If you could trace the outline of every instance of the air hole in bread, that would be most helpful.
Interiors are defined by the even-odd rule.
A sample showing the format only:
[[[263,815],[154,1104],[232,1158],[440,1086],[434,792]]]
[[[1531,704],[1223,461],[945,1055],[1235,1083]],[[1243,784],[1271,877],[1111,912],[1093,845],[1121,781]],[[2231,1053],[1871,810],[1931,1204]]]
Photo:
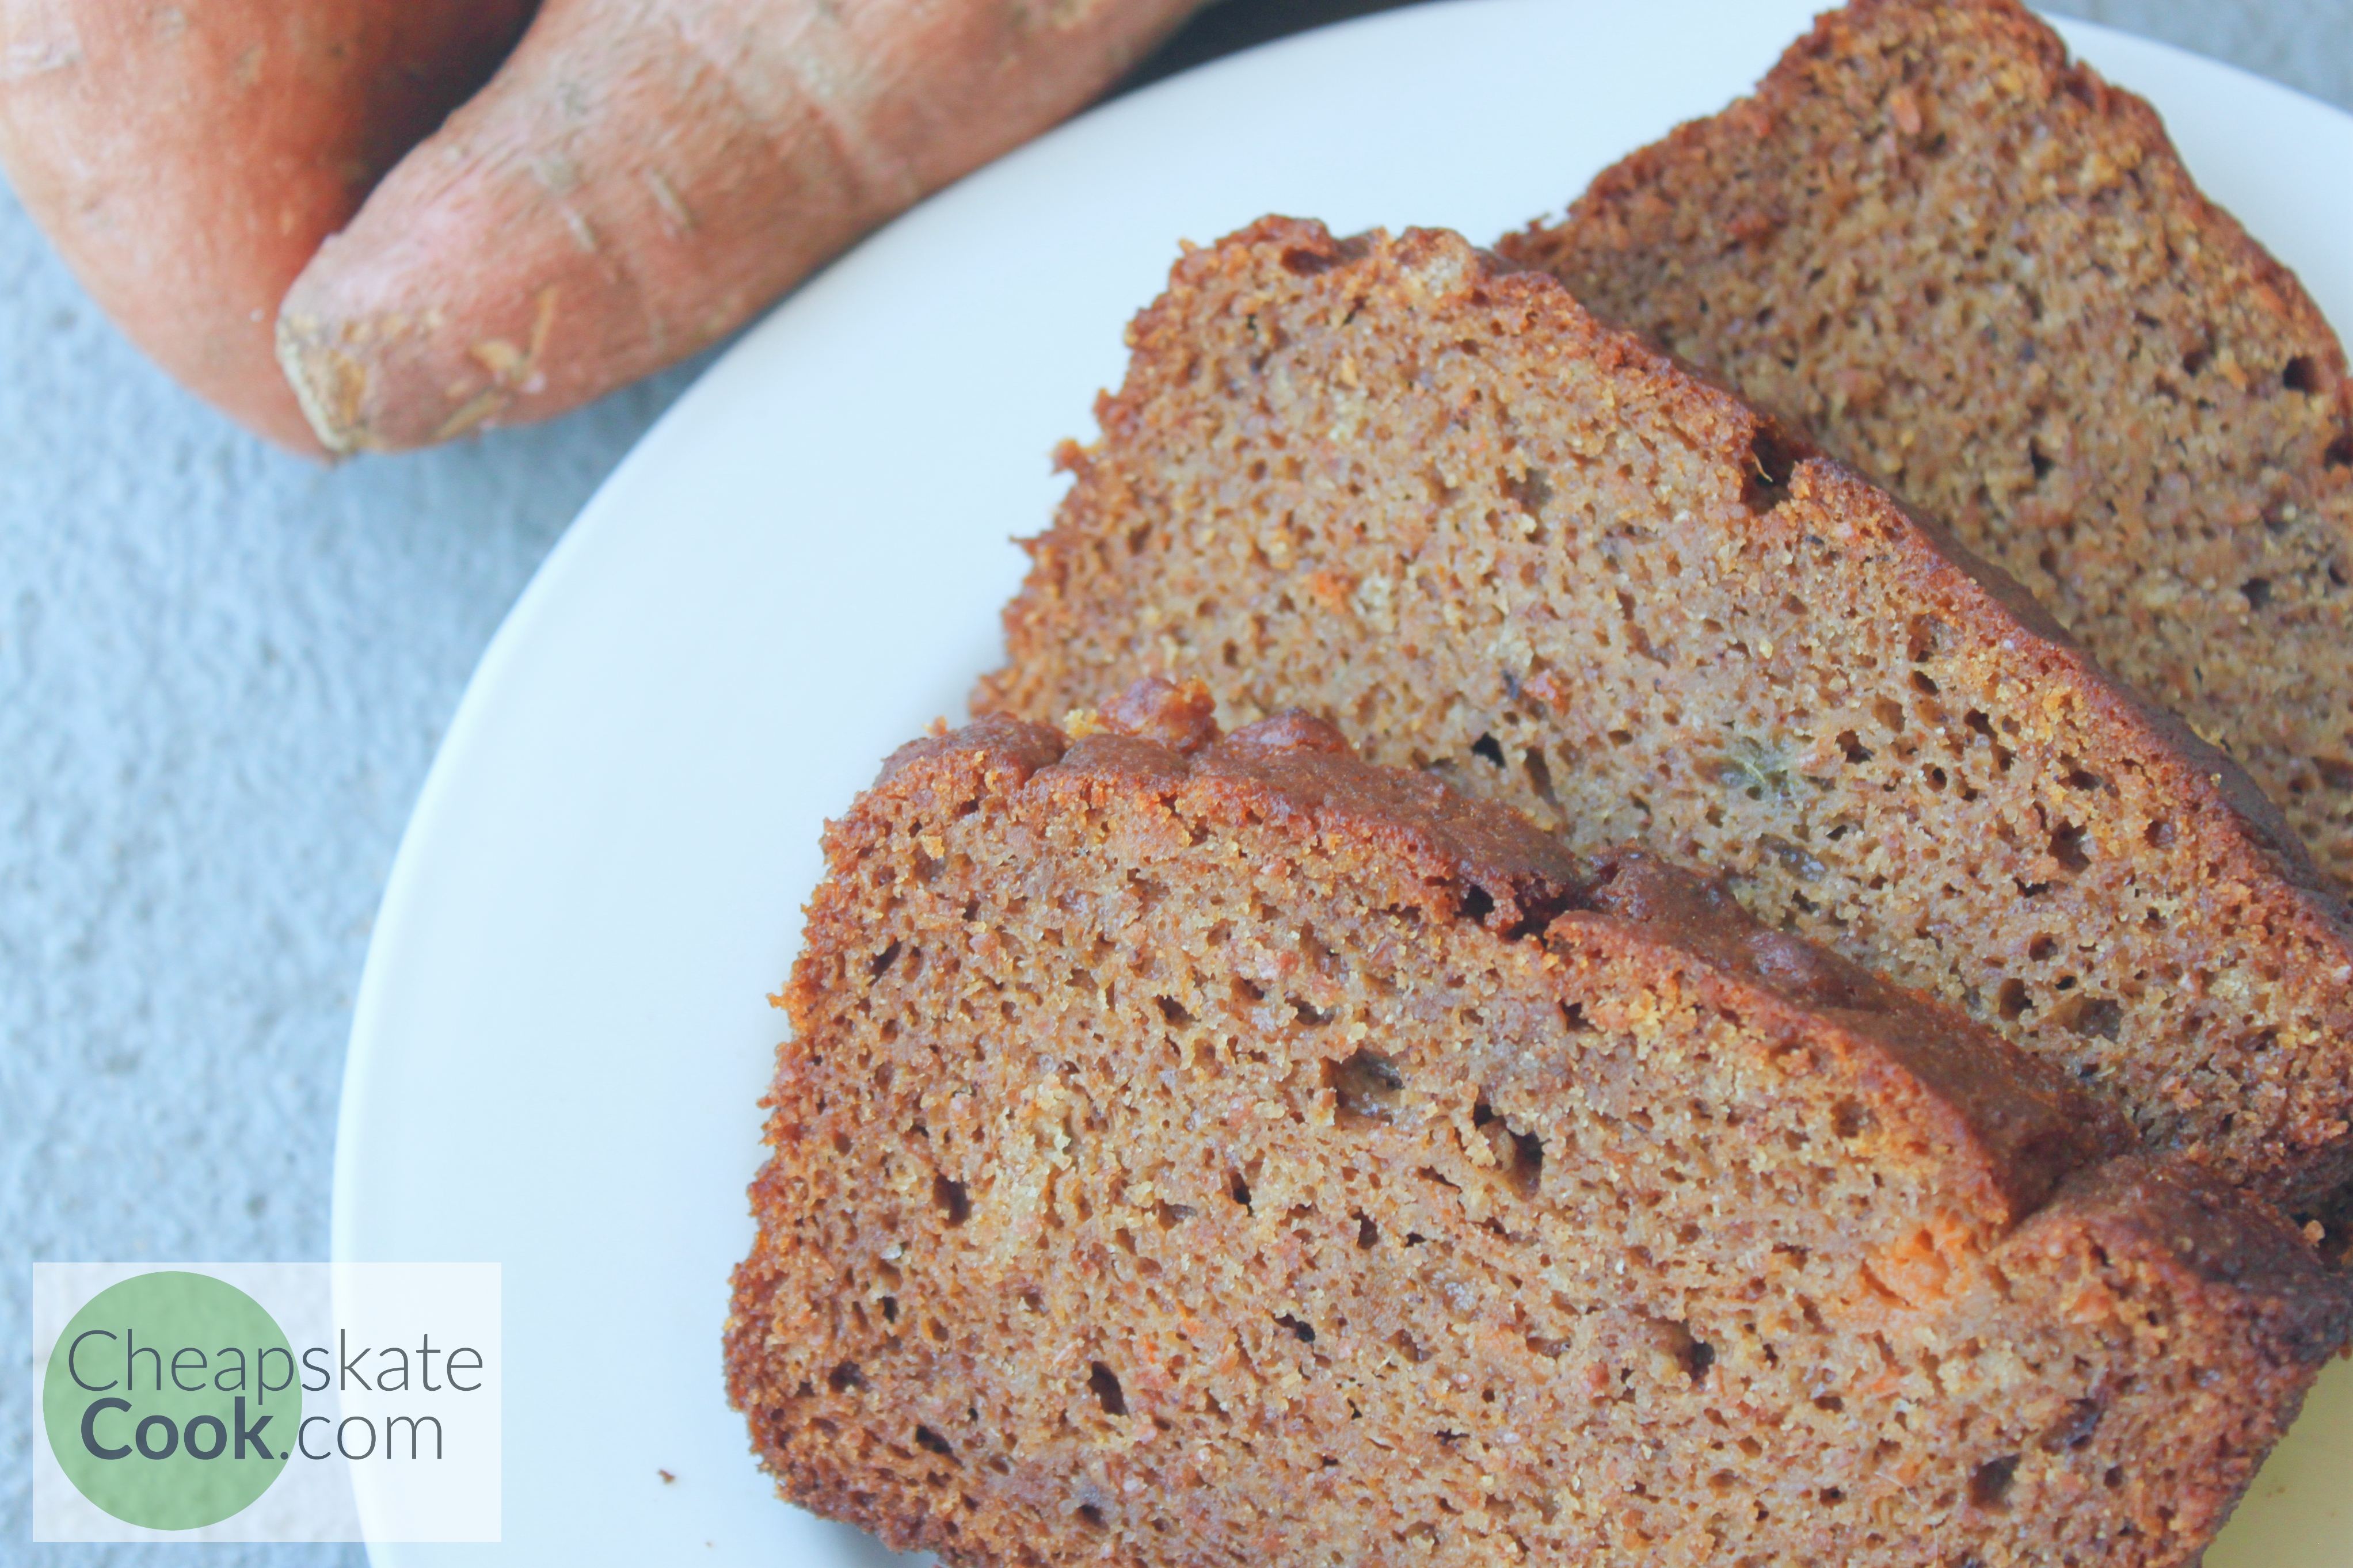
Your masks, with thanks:
[[[1910,663],[1920,664],[1940,656],[1948,645],[1951,635],[1950,629],[1941,618],[1932,615],[1921,614],[1910,617],[1906,629],[1906,656]]]
[[[1561,806],[1555,792],[1550,768],[1540,750],[1532,748],[1524,756],[1524,768],[1532,791],[1540,801],[1556,813]]]
[[[1542,468],[1529,468],[1516,479],[1506,478],[1503,486],[1504,491],[1530,518],[1540,518],[1546,505],[1553,495],[1547,473]]]
[[[2083,826],[2070,823],[2063,824],[2050,836],[2049,848],[2052,858],[2063,868],[2071,873],[2080,872],[2089,867],[2090,861],[2083,847],[2085,831]]]
[[[1788,488],[1798,458],[1794,450],[1780,432],[1767,425],[1758,425],[1749,441],[1746,480],[1741,500],[1751,512],[1762,516],[1788,500]]]
[[[1997,999],[1997,1013],[2005,1021],[2015,1021],[2031,1005],[2027,986],[2023,981],[2013,977],[2003,982],[1999,989]]]
[[[2065,1029],[2082,1038],[2115,1040],[2119,1033],[2123,1014],[2121,1005],[2115,1000],[2079,994],[2068,997],[2056,1005],[2049,1016],[2048,1022],[2052,1026]]]
[[[2041,1439],[2041,1447],[2047,1452],[2055,1453],[2080,1449],[2089,1442],[2096,1431],[2104,1413],[2104,1405],[2094,1398],[2086,1397],[2074,1400]]]
[[[1539,1137],[1533,1133],[1513,1132],[1511,1138],[1516,1158],[1510,1168],[1511,1181],[1526,1195],[1534,1195],[1540,1188],[1544,1160],[1544,1146]]]
[[[1091,1363],[1088,1385],[1103,1412],[1108,1415],[1124,1416],[1128,1413],[1121,1381],[1114,1372],[1104,1363],[1097,1361]]]
[[[1367,1123],[1394,1121],[1404,1088],[1402,1076],[1391,1059],[1367,1048],[1360,1048],[1346,1058],[1325,1064],[1326,1079],[1334,1096],[1335,1117],[1343,1127]]]
[[[2021,1457],[2012,1453],[1979,1465],[1972,1474],[1968,1489],[1969,1500],[1974,1506],[1988,1510],[2000,1510],[2006,1507],[2008,1496]]]

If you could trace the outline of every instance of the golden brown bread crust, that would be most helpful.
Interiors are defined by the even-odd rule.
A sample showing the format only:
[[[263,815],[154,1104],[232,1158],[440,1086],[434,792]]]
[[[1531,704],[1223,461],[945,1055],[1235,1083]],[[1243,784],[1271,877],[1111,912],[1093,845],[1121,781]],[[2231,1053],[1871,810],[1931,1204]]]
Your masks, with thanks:
[[[1981,1184],[1973,1189],[1978,1203],[2012,1223],[2041,1205],[2064,1175],[2091,1161],[2137,1147],[2126,1123],[2107,1102],[2084,1094],[2072,1079],[1919,993],[1905,991],[1802,939],[1765,927],[1739,905],[1719,880],[1704,879],[1639,849],[1624,848],[1599,857],[1590,888],[1546,934],[1566,944],[1593,921],[1632,927],[1642,938],[1705,965],[1726,989],[1721,1005],[1750,1015],[1767,1008],[1793,1033],[1807,1029],[1838,1040],[1849,1072],[1883,1094],[1885,1080],[1899,1079],[1922,1098],[1917,1112],[1956,1146],[1972,1145],[1981,1152]]]
[[[1851,1563],[2188,1562],[2219,1524],[2348,1321],[2345,1292],[2271,1213],[2117,1152],[2122,1128],[2063,1078],[1943,1008],[1768,931],[1689,876],[1639,855],[1577,868],[1489,806],[1446,804],[1356,761],[1314,721],[1287,718],[1189,753],[1110,729],[1080,738],[999,718],[907,751],[839,823],[790,987],[752,1255],[739,1269],[726,1348],[731,1394],[785,1496],[958,1563],[1340,1559],[1368,1563],[1684,1560],[1721,1551]],[[1542,932],[1504,925],[1497,889],[1545,889],[1570,904]]]
[[[1965,542],[2016,575],[2115,670],[2221,742],[2279,803],[2323,867],[2342,879],[2353,866],[2353,389],[2342,346],[2296,279],[2198,190],[2148,104],[2068,59],[2062,39],[2012,0],[1859,0],[1821,16],[1748,98],[1632,155],[1598,178],[1562,221],[1502,241],[1515,261],[1549,269],[1606,319],[1648,332],[1801,424],[1839,453],[1951,523]]]
[[[2075,1170],[2060,1188],[2054,1206],[2065,1206],[2068,1225],[2117,1255],[2135,1254],[2170,1275],[2206,1309],[2231,1316],[2263,1360],[2279,1364],[2313,1364],[2345,1348],[2348,1323],[2341,1273],[2312,1289],[2295,1289],[2289,1282],[2323,1280],[2314,1251],[2301,1234],[2277,1223],[2276,1214],[2248,1199],[2143,1157],[2128,1157]]]
[[[1298,704],[1342,720],[1376,762],[1435,768],[1467,790],[1498,797],[1587,848],[1633,838],[1725,870],[1759,916],[1945,998],[2115,1093],[2146,1133],[2282,1199],[2327,1190],[2353,1173],[2353,946],[2344,905],[2264,795],[2221,753],[2101,669],[2011,580],[1730,394],[1589,315],[1550,277],[1507,267],[1435,230],[1340,242],[1317,224],[1273,218],[1179,260],[1166,294],[1135,320],[1127,382],[1098,405],[1101,439],[1060,457],[1077,478],[1006,617],[1008,665],[977,688],[973,709],[1054,718],[1131,668],[1203,679],[1236,721]]]

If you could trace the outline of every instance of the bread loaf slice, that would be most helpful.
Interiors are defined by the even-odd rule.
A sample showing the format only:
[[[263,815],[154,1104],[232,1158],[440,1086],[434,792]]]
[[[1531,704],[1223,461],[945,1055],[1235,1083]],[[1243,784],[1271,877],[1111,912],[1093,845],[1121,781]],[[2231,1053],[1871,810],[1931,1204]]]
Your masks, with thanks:
[[[999,717],[905,748],[827,837],[828,868],[788,987],[753,1253],[739,1269],[726,1348],[731,1394],[786,1497],[957,1563],[2170,1563],[2195,1560],[2347,1326],[2343,1289],[2270,1210],[2133,1155],[2123,1122],[2058,1071],[1944,1008],[1752,920],[1718,889],[1633,852],[1579,860],[1508,811],[1356,760],[1321,721],[1280,715],[1216,742],[1203,699],[1161,689],[1082,737]]]
[[[2325,868],[2353,876],[2353,387],[2341,344],[2295,277],[2200,193],[2149,105],[2073,63],[2052,29],[2010,0],[1859,0],[1822,16],[1747,100],[1636,153],[1599,178],[1559,224],[1504,239],[1505,254],[1555,271],[1588,307],[1721,373],[1741,393],[1794,416],[1833,450],[1949,524],[1964,543],[2010,571],[2113,669],[2231,752],[2279,804]]]
[[[1232,722],[1300,705],[1341,723],[1377,763],[1432,768],[1589,848],[1629,840],[1724,870],[1754,913],[1953,1003],[2120,1100],[2147,1135],[2283,1199],[2329,1189],[2353,1173],[2353,954],[2344,907],[2259,790],[2225,757],[2106,675],[2008,579],[1749,406],[1586,313],[1554,279],[1503,265],[1442,231],[1336,241],[1318,224],[1272,218],[1178,262],[1166,294],[1134,321],[1126,384],[1100,404],[1101,440],[1061,456],[1076,478],[1006,619],[1008,666],[982,682],[973,707],[1049,721],[1132,671],[1204,678]]]

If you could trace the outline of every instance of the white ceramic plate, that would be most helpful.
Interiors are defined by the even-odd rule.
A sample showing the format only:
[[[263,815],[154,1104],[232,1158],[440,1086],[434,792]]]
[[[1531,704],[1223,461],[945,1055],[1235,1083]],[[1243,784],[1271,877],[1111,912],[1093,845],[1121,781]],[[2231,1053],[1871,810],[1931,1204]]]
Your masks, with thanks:
[[[505,1267],[505,1551],[535,1563],[733,1561],[817,1565],[882,1561],[879,1549],[776,1502],[722,1394],[719,1347],[730,1270],[751,1239],[743,1191],[759,1162],[758,1110],[781,1021],[763,1002],[787,972],[820,834],[892,748],[961,700],[997,649],[997,611],[1024,568],[1008,537],[1041,529],[1059,490],[1047,454],[1060,437],[1091,436],[1091,396],[1121,374],[1123,323],[1156,293],[1180,237],[1208,241],[1270,210],[1324,217],[1337,230],[1438,223],[1484,239],[1558,207],[1609,161],[1747,89],[1809,22],[1813,0],[1459,0],[1383,15],[1233,58],[1099,110],[922,206],[807,286],[712,369],[624,462],[555,550],[488,649],[421,795],[375,931],[346,1068],[332,1219],[338,1258],[498,1261]],[[2303,277],[2337,323],[2353,327],[2353,119],[2224,67],[2086,26],[2067,36],[2102,70],[2157,101],[2198,177]],[[2353,1369],[2340,1364],[2209,1563],[2298,1568],[2353,1565],[2345,1454],[2353,1450]],[[378,1548],[379,1564],[429,1559],[432,1548]]]

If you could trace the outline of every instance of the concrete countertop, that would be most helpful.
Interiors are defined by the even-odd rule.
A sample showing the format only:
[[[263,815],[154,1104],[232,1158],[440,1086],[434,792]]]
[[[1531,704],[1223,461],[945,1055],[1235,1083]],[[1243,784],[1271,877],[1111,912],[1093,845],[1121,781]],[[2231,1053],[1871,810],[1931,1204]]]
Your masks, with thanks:
[[[561,421],[425,454],[322,468],[264,447],[181,392],[138,355],[90,303],[0,184],[0,1337],[12,1369],[0,1417],[0,1561],[181,1562],[167,1550],[29,1546],[30,1262],[37,1259],[291,1259],[324,1258],[334,1124],[345,1037],[372,919],[405,819],[469,674],[507,606],[597,483],[701,367],[679,368]],[[2080,0],[2067,11],[2221,58],[2353,110],[2353,0]],[[1169,58],[1190,61],[1308,21],[1381,7],[1377,0],[1244,0],[1208,16]],[[206,1563],[357,1562],[357,1548],[214,1548]]]

